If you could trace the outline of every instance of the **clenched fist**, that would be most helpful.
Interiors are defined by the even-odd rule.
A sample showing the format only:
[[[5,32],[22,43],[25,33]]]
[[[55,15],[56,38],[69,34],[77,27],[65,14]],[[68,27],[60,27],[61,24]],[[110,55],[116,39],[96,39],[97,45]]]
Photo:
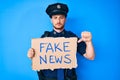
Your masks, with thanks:
[[[82,41],[87,42],[91,41],[92,37],[92,34],[90,32],[86,31],[85,31],[81,33],[81,39],[78,40],[78,44],[79,43]]]

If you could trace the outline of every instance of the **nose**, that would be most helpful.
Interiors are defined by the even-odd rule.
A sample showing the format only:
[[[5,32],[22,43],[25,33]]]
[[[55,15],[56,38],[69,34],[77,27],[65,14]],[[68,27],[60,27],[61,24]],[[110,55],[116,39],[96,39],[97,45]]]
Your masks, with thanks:
[[[57,21],[57,23],[60,23],[60,18],[58,18]]]

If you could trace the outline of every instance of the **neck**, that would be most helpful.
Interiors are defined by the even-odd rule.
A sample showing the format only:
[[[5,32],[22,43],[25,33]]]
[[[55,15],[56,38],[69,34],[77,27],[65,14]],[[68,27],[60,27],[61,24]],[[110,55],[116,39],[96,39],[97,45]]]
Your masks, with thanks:
[[[54,27],[54,30],[58,33],[62,32],[64,29],[65,28],[61,29],[55,29]]]

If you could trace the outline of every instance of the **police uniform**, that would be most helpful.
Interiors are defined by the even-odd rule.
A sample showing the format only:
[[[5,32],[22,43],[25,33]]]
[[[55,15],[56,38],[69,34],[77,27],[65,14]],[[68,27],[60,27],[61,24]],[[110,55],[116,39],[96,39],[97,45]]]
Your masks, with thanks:
[[[50,70],[42,70],[37,72],[39,77],[39,80],[77,80],[77,78],[76,73],[74,68],[72,69],[64,69],[63,75],[64,73],[64,79],[58,79],[57,75],[59,75],[57,74],[62,75],[60,74],[58,72],[59,69],[56,69],[52,71]],[[65,15],[66,18],[68,12],[68,8],[66,4],[58,3],[54,3],[56,4],[49,5],[46,10],[46,12],[50,17],[51,19],[52,15],[58,14],[62,14]],[[79,39],[75,34],[70,31],[66,31],[65,28],[63,31],[59,33],[55,31],[54,30],[50,32],[46,31],[44,33],[41,37],[43,38],[44,37],[55,37],[53,38],[59,37],[63,37],[67,38],[72,37],[77,37]],[[84,54],[86,50],[86,46],[85,42],[80,42],[77,46],[77,52],[79,52],[82,56]]]

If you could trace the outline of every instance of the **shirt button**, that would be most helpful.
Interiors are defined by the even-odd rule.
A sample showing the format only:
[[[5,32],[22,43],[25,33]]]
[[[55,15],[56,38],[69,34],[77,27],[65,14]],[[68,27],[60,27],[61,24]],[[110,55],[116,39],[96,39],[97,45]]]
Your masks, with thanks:
[[[55,30],[53,34],[56,34]]]

